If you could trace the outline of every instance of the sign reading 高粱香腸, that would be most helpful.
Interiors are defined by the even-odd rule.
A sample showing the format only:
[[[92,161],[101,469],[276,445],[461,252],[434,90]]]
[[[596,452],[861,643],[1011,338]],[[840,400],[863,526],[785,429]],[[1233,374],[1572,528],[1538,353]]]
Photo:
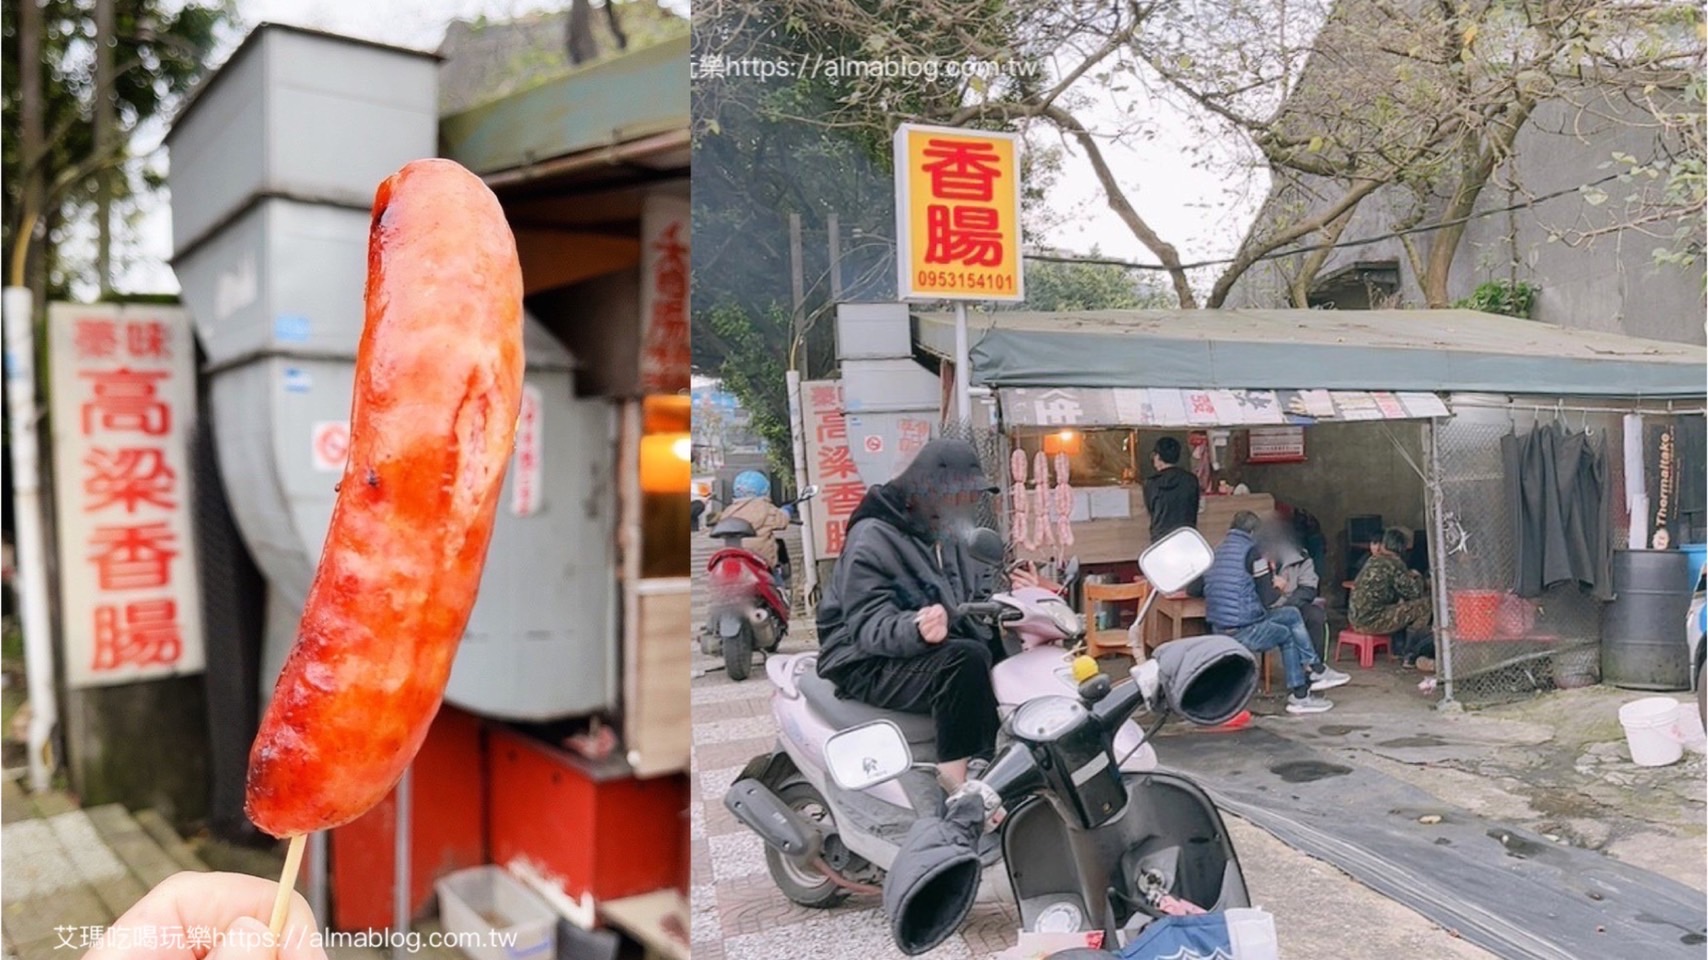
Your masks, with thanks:
[[[49,305],[54,459],[66,684],[74,689],[199,672],[205,665],[190,501],[189,443],[195,418],[195,349],[186,315],[173,307],[55,304]]]
[[[1021,258],[1019,140],[1016,134],[905,124],[897,128],[894,139],[897,198],[898,291],[899,299],[955,299],[1020,302],[1024,297]]]

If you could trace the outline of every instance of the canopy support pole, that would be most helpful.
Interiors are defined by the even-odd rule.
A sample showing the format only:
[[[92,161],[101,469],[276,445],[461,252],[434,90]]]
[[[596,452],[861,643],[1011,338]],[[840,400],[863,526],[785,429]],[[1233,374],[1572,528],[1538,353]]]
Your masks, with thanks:
[[[1428,547],[1431,554],[1430,568],[1431,592],[1435,608],[1434,618],[1437,654],[1437,673],[1442,686],[1442,697],[1437,705],[1437,709],[1450,710],[1459,707],[1454,698],[1453,645],[1448,621],[1449,607],[1446,594],[1445,511],[1438,433],[1439,419],[1426,421],[1424,432],[1428,469],[1427,475],[1420,472],[1426,483],[1426,524],[1430,531]]]

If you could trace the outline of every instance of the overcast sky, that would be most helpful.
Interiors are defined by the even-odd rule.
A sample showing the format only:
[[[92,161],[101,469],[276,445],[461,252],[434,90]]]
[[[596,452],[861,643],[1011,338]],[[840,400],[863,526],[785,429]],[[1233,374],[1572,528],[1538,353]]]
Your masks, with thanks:
[[[1169,105],[1147,101],[1143,92],[1136,89],[1079,108],[1080,118],[1097,134],[1133,127],[1133,116],[1145,117],[1149,136],[1104,143],[1105,154],[1136,210],[1189,260],[1230,254],[1249,223],[1268,183],[1261,175],[1228,177],[1226,169],[1197,169],[1184,146],[1195,138],[1186,119]],[[253,25],[266,21],[295,24],[428,51],[438,46],[450,21],[481,16],[501,20],[568,7],[562,0],[239,0],[240,29],[234,30],[214,59],[221,63]],[[1111,211],[1088,163],[1071,144],[1062,143],[1069,155],[1050,198],[1058,223],[1036,241],[1080,254],[1096,249],[1104,256],[1151,263],[1156,259],[1139,245],[1126,225]],[[169,215],[163,193],[160,202],[144,216],[138,227],[131,262],[118,283],[121,289],[140,292],[177,291],[177,282],[166,262],[171,252]],[[146,150],[157,143],[164,129],[140,130],[138,148]],[[664,0],[668,8],[687,14],[689,0]],[[1225,164],[1233,159],[1226,149],[1211,152]],[[155,161],[163,170],[164,153],[156,153]]]

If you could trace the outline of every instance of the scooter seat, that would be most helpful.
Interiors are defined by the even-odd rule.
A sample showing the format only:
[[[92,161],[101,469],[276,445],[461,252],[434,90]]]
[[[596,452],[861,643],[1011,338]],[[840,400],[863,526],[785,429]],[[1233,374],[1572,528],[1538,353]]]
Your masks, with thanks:
[[[799,689],[814,712],[836,729],[843,730],[880,720],[888,720],[898,727],[909,744],[914,760],[921,762],[935,762],[935,725],[929,715],[907,713],[876,707],[856,700],[837,697],[835,685],[809,670],[799,677]]]

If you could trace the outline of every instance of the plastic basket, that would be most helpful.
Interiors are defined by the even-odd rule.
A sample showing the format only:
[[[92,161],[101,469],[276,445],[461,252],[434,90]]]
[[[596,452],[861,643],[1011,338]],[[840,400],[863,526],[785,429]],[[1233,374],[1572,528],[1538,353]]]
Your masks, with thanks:
[[[1498,591],[1478,590],[1462,590],[1451,593],[1455,639],[1470,642],[1493,640],[1496,636],[1498,616],[1504,594]]]

